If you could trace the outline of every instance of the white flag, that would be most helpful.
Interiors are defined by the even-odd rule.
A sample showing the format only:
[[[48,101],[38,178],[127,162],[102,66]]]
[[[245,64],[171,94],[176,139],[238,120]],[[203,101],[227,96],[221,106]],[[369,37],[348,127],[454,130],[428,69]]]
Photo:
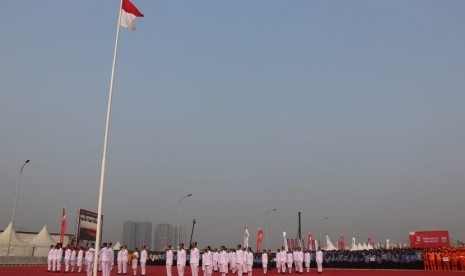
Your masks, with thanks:
[[[244,237],[244,249],[248,248],[249,233],[247,229],[248,228],[245,228]]]
[[[286,233],[287,232],[283,231],[283,237],[285,250],[287,253],[288,249],[288,245],[286,237]]]

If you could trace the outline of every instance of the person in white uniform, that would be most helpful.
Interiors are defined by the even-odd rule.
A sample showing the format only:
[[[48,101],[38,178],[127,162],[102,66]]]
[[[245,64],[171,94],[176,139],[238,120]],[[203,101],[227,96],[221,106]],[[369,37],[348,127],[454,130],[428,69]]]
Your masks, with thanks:
[[[105,276],[110,276],[110,268],[112,260],[112,253],[113,249],[111,248],[111,244],[106,244],[105,242],[104,246],[101,251],[102,253],[101,258],[102,262],[101,263],[102,271],[102,275]]]
[[[75,246],[71,246],[71,253],[70,260],[71,272],[73,273],[75,269],[76,263],[76,255],[77,253],[75,248],[73,247]]]
[[[122,251],[123,251],[122,256],[122,272],[125,276],[127,274],[127,270],[129,258],[128,253],[127,247],[128,246],[124,245]]]
[[[140,261],[141,271],[141,275],[144,276],[146,275],[146,263],[148,258],[147,247],[148,246],[143,246],[143,248],[141,252]]]
[[[316,253],[316,257],[317,269],[318,273],[322,273],[323,269],[323,252],[322,252],[320,247],[318,247],[318,249]]]
[[[173,258],[173,253],[171,245],[168,245],[166,251],[166,272],[167,276],[172,276],[172,272]]]
[[[207,247],[204,254],[205,256],[205,276],[211,276],[213,272],[213,253],[211,252],[211,248],[212,247],[208,246]]]
[[[70,262],[71,254],[71,248],[68,246],[65,250],[64,256],[65,272],[66,273],[70,272],[69,271]]]
[[[117,254],[117,273],[118,275],[122,274],[123,260],[123,246],[120,246],[120,249]]]
[[[139,256],[138,249],[139,248],[135,247],[134,252],[132,254],[132,259],[131,264],[133,272],[133,275],[136,276],[137,274],[138,260]]]
[[[244,257],[244,253],[242,249],[241,248],[241,244],[237,245],[236,256],[236,264],[237,274],[238,276],[242,276],[243,270]]]
[[[194,276],[198,276],[198,269],[200,257],[200,253],[197,247],[197,242],[193,242],[192,244],[192,248],[190,251],[190,259],[191,275]]]
[[[248,246],[246,253],[245,251],[246,259],[245,257],[246,263],[246,273],[247,271],[248,276],[252,276],[252,270],[254,257],[253,253],[250,246],[249,248]]]
[[[228,254],[226,250],[225,246],[221,246],[221,249],[219,253],[218,254],[218,259],[219,271],[222,276],[226,276],[226,274],[228,271]]]
[[[54,245],[50,245],[50,248],[47,259],[47,272],[51,272],[52,270],[52,265],[54,258]]]
[[[186,252],[184,248],[184,244],[180,242],[179,247],[177,254],[177,264],[178,276],[184,276],[185,267],[186,263]]]
[[[56,252],[55,253],[56,270],[57,272],[61,272],[61,264],[63,256],[63,247],[62,249],[61,244],[59,244],[59,245]]]
[[[93,272],[94,256],[95,252],[94,245],[93,242],[90,247],[88,249],[85,256],[87,265],[87,276],[92,276]]]
[[[307,274],[308,273],[310,272],[310,268],[311,256],[310,250],[306,250],[304,254],[304,261]]]
[[[289,249],[289,252],[287,252],[287,256],[286,260],[287,264],[288,272],[290,275],[292,272],[293,258],[293,254]]]
[[[78,271],[76,272],[81,273],[82,267],[83,262],[84,252],[82,248],[82,247],[77,248],[79,249],[77,253],[77,267]]]
[[[268,255],[266,250],[264,249],[261,256],[262,267],[263,269],[263,274],[265,275],[267,274],[268,260]]]

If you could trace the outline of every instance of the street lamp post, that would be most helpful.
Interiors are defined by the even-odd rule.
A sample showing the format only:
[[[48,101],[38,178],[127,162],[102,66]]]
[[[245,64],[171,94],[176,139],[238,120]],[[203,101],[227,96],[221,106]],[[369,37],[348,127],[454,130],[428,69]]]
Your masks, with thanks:
[[[11,222],[11,229],[9,237],[8,247],[7,252],[7,256],[9,256],[10,250],[11,241],[13,228],[14,224],[15,215],[16,207],[19,191],[21,181],[21,177],[23,169],[26,164],[30,162],[30,160],[26,160],[23,165],[22,165],[20,170],[19,177],[16,194],[14,204],[12,217]]]
[[[266,246],[269,251],[268,238],[268,232],[267,227],[268,229],[268,223],[267,218],[268,214],[277,210],[276,208],[269,210],[266,212],[265,219],[266,220],[265,233]]]
[[[178,206],[178,216],[177,229],[177,233],[178,245],[180,242],[180,224],[181,210],[181,206],[182,200],[183,200],[188,197],[192,196],[192,194],[189,194],[185,196],[180,199]]]

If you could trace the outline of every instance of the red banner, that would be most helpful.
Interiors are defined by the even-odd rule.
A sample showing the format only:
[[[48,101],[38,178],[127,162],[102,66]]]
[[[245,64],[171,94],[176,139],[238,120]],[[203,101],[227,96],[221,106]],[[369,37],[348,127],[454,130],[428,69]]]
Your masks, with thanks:
[[[339,248],[340,250],[344,250],[345,248],[344,236],[342,234],[340,237],[339,244]]]
[[[372,241],[371,236],[368,236],[367,245],[372,245],[373,247],[373,242]]]
[[[409,233],[410,247],[413,248],[430,248],[445,247],[449,247],[450,245],[449,232],[445,230],[441,230],[437,231],[423,231],[411,232]]]
[[[311,250],[312,252],[313,250],[313,246],[312,242],[313,238],[311,232],[309,232],[308,235],[308,240],[307,249]]]
[[[261,252],[262,248],[263,232],[259,227],[257,237],[257,252]]]
[[[60,243],[63,245],[65,231],[66,231],[67,224],[66,219],[65,211],[65,207],[63,207],[62,212],[62,222],[60,236]]]

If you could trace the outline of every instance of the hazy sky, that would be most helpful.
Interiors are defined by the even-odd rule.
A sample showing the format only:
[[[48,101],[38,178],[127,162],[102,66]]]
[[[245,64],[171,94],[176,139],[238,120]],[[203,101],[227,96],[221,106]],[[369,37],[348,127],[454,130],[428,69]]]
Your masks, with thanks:
[[[407,241],[409,230],[449,230],[453,239],[465,240],[465,184],[465,1],[432,1],[308,1],[298,0],[184,1],[132,0],[146,17],[136,21],[137,31],[121,30],[111,122],[103,211],[105,219],[103,240],[122,240],[122,222],[129,220],[176,224],[179,199],[190,193],[194,195],[182,202],[182,222],[190,232],[192,219],[198,220],[194,237],[200,244],[231,245],[242,242],[243,229],[246,225],[254,238],[257,228],[268,225],[270,247],[281,245],[280,235],[283,230],[292,238],[297,234],[297,212],[302,209],[303,233],[329,234],[335,241],[340,234],[363,241],[370,235],[376,240]],[[74,233],[75,212],[79,209],[97,210],[105,117],[119,1],[64,1],[60,0],[28,1],[5,0],[1,8],[0,77],[0,228],[5,228],[11,218],[20,167],[27,158],[32,160],[24,169],[16,214],[16,228],[38,232],[45,223],[51,232],[59,232],[62,206],[66,205],[69,233]],[[265,217],[267,210],[278,209]]]

